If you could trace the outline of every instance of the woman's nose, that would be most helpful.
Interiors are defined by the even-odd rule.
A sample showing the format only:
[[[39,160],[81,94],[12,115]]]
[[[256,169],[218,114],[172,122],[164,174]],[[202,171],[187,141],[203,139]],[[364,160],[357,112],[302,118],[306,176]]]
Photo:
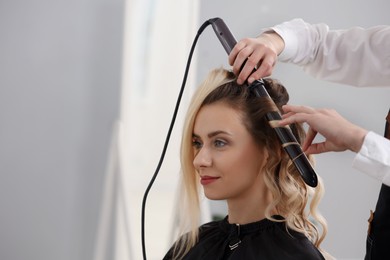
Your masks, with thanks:
[[[198,169],[204,167],[209,167],[212,165],[212,161],[210,153],[207,148],[203,147],[197,152],[197,153],[194,158],[193,163],[195,168]]]

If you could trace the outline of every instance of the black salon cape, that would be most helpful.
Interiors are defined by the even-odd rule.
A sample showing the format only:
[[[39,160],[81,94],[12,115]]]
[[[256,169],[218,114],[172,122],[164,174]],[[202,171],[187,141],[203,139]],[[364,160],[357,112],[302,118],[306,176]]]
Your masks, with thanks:
[[[382,184],[374,215],[372,220],[370,226],[366,242],[366,253],[365,260],[377,260],[390,259],[390,187]]]
[[[271,259],[280,260],[290,260],[288,259],[300,260],[325,259],[314,245],[309,241],[305,235],[292,230],[287,231],[283,222],[274,222],[267,219],[252,223],[238,226],[234,224],[228,224],[227,217],[220,221],[214,221],[201,226],[199,232],[199,241],[187,254],[183,259],[188,260],[200,259],[205,260],[218,260],[222,259],[237,260],[257,260],[261,259],[267,260]],[[168,260],[172,259],[172,249],[165,255],[164,260]],[[229,245],[233,247],[237,245],[235,249],[231,250]]]

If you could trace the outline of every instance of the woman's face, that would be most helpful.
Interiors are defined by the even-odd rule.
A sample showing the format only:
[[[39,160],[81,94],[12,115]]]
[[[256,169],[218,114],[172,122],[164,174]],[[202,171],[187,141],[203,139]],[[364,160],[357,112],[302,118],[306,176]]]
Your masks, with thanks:
[[[200,109],[195,119],[193,134],[193,140],[194,158],[193,163],[200,177],[200,182],[203,186],[206,197],[215,200],[244,198],[253,194],[259,194],[259,190],[264,186],[263,175],[261,171],[266,161],[267,153],[256,144],[254,140],[245,127],[242,121],[241,112],[234,109],[222,102],[218,102],[213,104],[204,106]]]

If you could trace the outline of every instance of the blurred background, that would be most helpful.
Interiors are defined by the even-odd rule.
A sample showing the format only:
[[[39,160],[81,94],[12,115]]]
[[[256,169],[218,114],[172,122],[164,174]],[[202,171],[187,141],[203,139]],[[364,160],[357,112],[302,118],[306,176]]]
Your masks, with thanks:
[[[0,260],[63,260],[142,259],[140,232],[142,197],[159,160],[180,87],[190,47],[200,25],[209,18],[219,17],[223,19],[237,39],[259,35],[261,29],[299,16],[310,23],[327,23],[332,30],[355,26],[368,27],[381,24],[390,24],[388,13],[390,2],[382,0],[309,1],[199,0],[77,0],[0,0]],[[351,168],[353,153],[347,152],[320,155],[316,156],[317,172],[325,182],[326,194],[319,208],[328,221],[329,233],[322,247],[338,259],[363,259],[369,210],[374,209],[380,186],[378,182]],[[177,120],[162,168],[149,195],[146,207],[146,240],[148,259],[161,259],[172,243],[171,229],[175,226],[174,208],[179,170],[178,146],[180,141],[182,118],[192,92],[212,68],[223,66],[228,68],[227,55],[209,26],[199,38]],[[317,80],[305,74],[300,68],[278,62],[273,77],[281,81],[288,88],[292,103],[334,108],[353,122],[383,135],[384,119],[389,106],[390,88],[359,88]],[[203,222],[226,212],[223,202],[210,202],[204,199]]]

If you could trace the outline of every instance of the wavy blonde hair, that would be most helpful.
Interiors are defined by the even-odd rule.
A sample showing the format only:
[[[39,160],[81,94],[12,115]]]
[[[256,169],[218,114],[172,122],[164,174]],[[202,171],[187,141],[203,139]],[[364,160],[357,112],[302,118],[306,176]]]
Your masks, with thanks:
[[[265,79],[267,90],[274,102],[266,98],[253,97],[247,86],[237,85],[235,74],[222,68],[211,71],[207,77],[194,94],[186,115],[181,143],[181,184],[180,201],[178,206],[179,220],[179,239],[175,244],[173,251],[174,259],[181,259],[198,242],[198,230],[200,223],[200,190],[199,178],[193,163],[194,156],[192,144],[193,129],[196,116],[202,106],[219,101],[224,102],[233,108],[242,111],[244,116],[243,123],[258,145],[266,148],[269,154],[269,158],[264,168],[265,172],[264,177],[266,186],[270,190],[273,200],[266,210],[265,214],[268,219],[275,221],[285,221],[287,228],[306,234],[308,238],[318,249],[327,232],[327,225],[323,217],[316,210],[323,193],[323,185],[320,177],[317,188],[312,188],[306,185],[301,178],[299,173],[283,149],[274,131],[265,118],[267,112],[275,110],[275,102],[280,112],[282,105],[286,104],[289,98],[287,91],[278,81],[271,79]],[[295,124],[290,126],[299,143],[302,141],[305,133],[301,125]],[[277,220],[271,217],[271,212],[276,212],[285,218],[282,220]]]

